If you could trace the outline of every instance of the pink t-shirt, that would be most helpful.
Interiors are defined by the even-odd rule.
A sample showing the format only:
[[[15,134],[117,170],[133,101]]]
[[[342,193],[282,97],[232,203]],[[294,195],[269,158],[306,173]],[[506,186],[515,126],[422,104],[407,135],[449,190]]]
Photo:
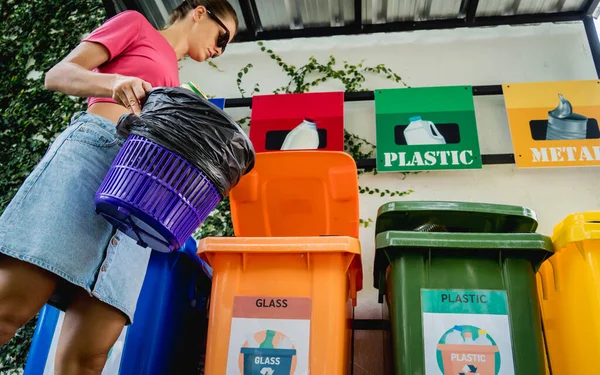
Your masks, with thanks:
[[[165,38],[153,27],[141,13],[129,10],[120,13],[110,19],[83,39],[83,41],[100,43],[106,47],[110,55],[109,61],[108,61],[93,71],[137,77],[150,83],[153,87],[164,86],[180,86],[178,64],[175,51]],[[113,98],[99,98],[93,97],[88,99],[88,107],[97,102],[114,102]]]

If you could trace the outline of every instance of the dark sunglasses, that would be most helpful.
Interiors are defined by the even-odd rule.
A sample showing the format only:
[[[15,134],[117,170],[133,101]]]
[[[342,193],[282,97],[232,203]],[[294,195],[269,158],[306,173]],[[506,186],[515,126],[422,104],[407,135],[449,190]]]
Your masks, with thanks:
[[[225,33],[218,36],[217,43],[217,47],[221,48],[221,54],[223,54],[228,43],[230,38],[230,32],[220,19],[214,15],[211,11],[207,9],[206,11],[209,16],[220,26],[225,30]],[[213,56],[213,58],[215,57],[217,56]]]

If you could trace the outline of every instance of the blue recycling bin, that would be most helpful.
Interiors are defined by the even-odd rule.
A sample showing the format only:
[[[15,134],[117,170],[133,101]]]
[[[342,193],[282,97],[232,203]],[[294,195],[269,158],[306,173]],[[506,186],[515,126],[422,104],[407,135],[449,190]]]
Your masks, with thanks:
[[[212,269],[196,255],[196,242],[190,237],[179,251],[170,253],[152,252],[136,310],[133,324],[125,328],[110,352],[102,375],[195,375],[202,373],[206,348],[206,338],[208,323],[208,299],[210,295]],[[54,359],[64,313],[47,304],[40,312],[25,370],[24,375],[50,375],[54,373]]]

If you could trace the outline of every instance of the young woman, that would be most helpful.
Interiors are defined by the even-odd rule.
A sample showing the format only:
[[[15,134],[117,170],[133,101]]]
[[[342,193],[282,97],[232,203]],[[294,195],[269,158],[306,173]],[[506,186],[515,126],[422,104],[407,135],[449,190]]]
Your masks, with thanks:
[[[88,110],[74,115],[68,128],[57,137],[43,158],[26,180],[0,218],[0,346],[13,337],[17,329],[34,316],[45,303],[50,303],[66,312],[57,350],[55,375],[101,374],[109,351],[125,325],[132,323],[151,250],[139,247],[133,239],[113,230],[111,225],[94,211],[94,196],[124,140],[116,132],[116,123],[120,116],[129,113],[139,113],[148,89],[159,86],[179,86],[178,60],[187,55],[198,62],[221,55],[237,31],[238,23],[235,11],[226,0],[185,0],[171,15],[169,27],[158,32],[140,13],[132,11],[123,12],[112,18],[90,34],[62,61],[46,73],[45,82],[47,89],[70,95],[88,98]]]

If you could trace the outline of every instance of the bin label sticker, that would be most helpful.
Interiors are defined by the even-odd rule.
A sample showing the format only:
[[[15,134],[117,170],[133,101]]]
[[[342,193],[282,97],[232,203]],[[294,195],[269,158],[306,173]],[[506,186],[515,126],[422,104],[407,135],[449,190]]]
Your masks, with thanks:
[[[443,290],[421,289],[421,303],[423,318],[424,349],[427,375],[514,375],[511,335],[506,292],[497,290]]]
[[[253,297],[237,295],[234,299],[226,375],[308,375],[310,334],[311,298],[259,296]]]

